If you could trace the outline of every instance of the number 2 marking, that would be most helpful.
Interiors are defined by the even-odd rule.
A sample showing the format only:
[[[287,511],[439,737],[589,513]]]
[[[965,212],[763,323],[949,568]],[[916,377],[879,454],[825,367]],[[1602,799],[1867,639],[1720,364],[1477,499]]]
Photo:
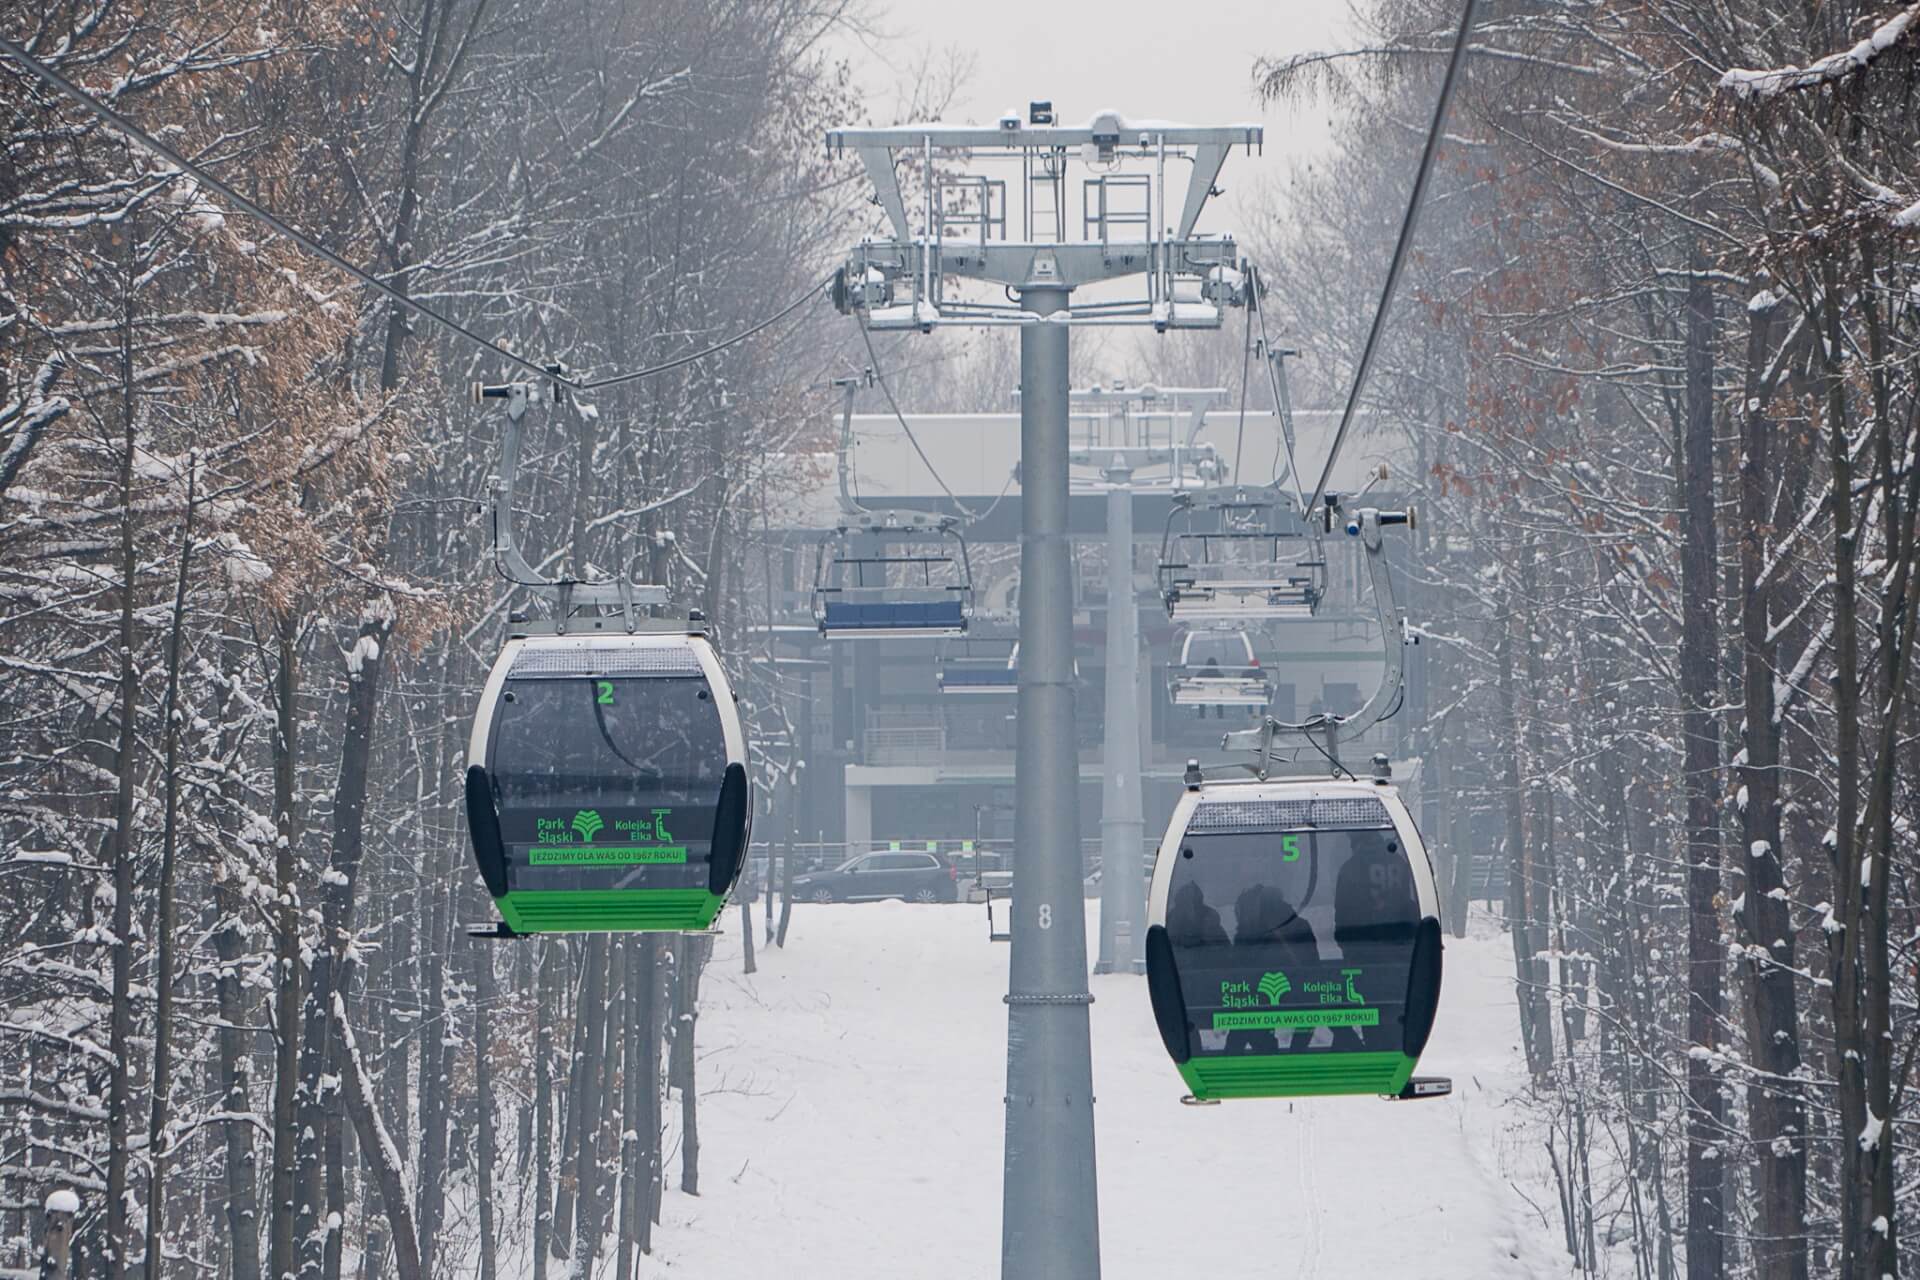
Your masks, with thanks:
[[[1038,907],[1038,924],[1043,930],[1052,928],[1052,909],[1051,904],[1043,903]]]
[[[614,705],[614,689],[613,682],[609,680],[597,680],[596,685],[596,704],[606,706]]]

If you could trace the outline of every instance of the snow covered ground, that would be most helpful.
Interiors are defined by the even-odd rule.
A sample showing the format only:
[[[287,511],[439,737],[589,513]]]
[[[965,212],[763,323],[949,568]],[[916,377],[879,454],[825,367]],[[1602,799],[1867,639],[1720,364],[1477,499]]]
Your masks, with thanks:
[[[794,1275],[903,1280],[997,1275],[1007,947],[988,942],[982,907],[889,904],[796,907],[787,949],[759,949],[759,974],[740,974],[737,912],[704,980],[701,1073],[702,1196],[669,1189],[647,1276]],[[1351,1099],[1180,1106],[1181,1084],[1157,1040],[1141,978],[1105,975],[1092,980],[1103,1274],[1109,1280],[1199,1276],[1453,1279],[1558,1276],[1569,1271],[1552,1230],[1507,1179],[1531,1164],[1523,1117],[1504,1100],[1521,1085],[1508,941],[1490,927],[1449,945],[1442,1011],[1421,1069],[1455,1078],[1454,1098],[1417,1104]],[[1526,1195],[1550,1207],[1551,1188]]]

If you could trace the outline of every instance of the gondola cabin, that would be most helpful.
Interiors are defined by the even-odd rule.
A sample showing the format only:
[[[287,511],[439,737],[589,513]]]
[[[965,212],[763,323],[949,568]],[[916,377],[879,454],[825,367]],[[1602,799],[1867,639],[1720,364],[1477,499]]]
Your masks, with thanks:
[[[509,934],[704,930],[710,928],[729,897],[744,861],[751,813],[745,736],[730,685],[704,635],[670,632],[634,634],[532,635],[511,639],[490,673],[471,734],[465,796],[476,861]]]
[[[1157,855],[1151,886],[1145,947],[1150,1001],[1164,1043],[1194,1100],[1358,1094],[1410,1097],[1446,1092],[1445,1081],[1416,1080],[1413,1075],[1433,1022],[1441,982],[1441,933],[1435,884],[1423,843],[1396,789],[1383,782],[1295,780],[1192,785],[1179,801]]]

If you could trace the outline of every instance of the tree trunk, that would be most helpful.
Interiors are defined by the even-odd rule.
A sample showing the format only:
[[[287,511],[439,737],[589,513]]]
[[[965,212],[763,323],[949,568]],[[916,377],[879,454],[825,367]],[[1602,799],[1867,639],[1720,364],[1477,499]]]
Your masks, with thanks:
[[[559,999],[560,989],[557,972],[562,944],[551,939],[538,942],[542,952],[535,1018],[534,1072],[535,1076],[534,1125],[534,1156],[536,1163],[535,1210],[531,1264],[533,1280],[545,1279],[552,1230],[554,1195],[552,1172],[554,1162],[553,1093],[554,1030],[551,1011]]]
[[[699,1153],[695,1034],[697,1022],[699,981],[710,949],[710,939],[684,936],[679,943],[680,958],[676,968],[676,1001],[670,1070],[681,1096],[681,1191],[697,1197]]]
[[[660,1048],[661,1044],[660,1004],[661,984],[658,940],[650,935],[641,938],[640,981],[633,1012],[640,1038],[640,1099],[634,1122],[640,1134],[639,1207],[636,1242],[641,1254],[651,1254],[652,1227],[658,1220],[662,1189]]]
[[[1687,1040],[1692,1048],[1716,1052],[1723,1009],[1719,908],[1722,851],[1719,824],[1719,783],[1717,593],[1713,436],[1714,298],[1703,255],[1697,248],[1687,291],[1685,427],[1681,481],[1684,528],[1682,559],[1683,628],[1679,647],[1687,818],[1688,992]],[[1687,1273],[1689,1280],[1716,1280],[1724,1274],[1726,1099],[1710,1058],[1694,1052],[1687,1061]]]
[[[580,996],[586,977],[583,959],[578,985],[569,987],[575,1005],[569,1052],[566,1056],[565,1110],[562,1115],[556,1163],[561,1172],[552,1202],[553,1224],[549,1240],[551,1255],[558,1260],[570,1256],[574,1232],[577,1183],[577,1150],[587,1123],[583,1105],[584,1100],[587,1020]],[[569,947],[569,952],[579,952],[581,948]]]
[[[75,1214],[65,1209],[48,1208],[45,1212],[45,1220],[37,1272],[39,1280],[67,1280]]]
[[[615,1280],[632,1280],[637,1264],[635,1254],[640,1204],[638,1185],[640,1140],[639,1125],[641,1078],[641,1036],[636,1015],[640,1005],[640,963],[641,937],[631,936],[622,939],[618,947],[619,963],[623,966],[625,999],[616,1011],[624,1044],[620,1113],[622,1124],[619,1159],[617,1242],[615,1257]]]
[[[1912,454],[1914,410],[1897,415],[1889,382],[1886,326],[1876,288],[1858,299],[1868,336],[1868,372],[1882,532],[1883,596],[1877,626],[1880,713],[1866,822],[1870,850],[1861,935],[1864,975],[1869,1130],[1861,1135],[1866,1216],[1869,1220],[1865,1271],[1872,1276],[1898,1276],[1898,1210],[1896,1192],[1897,1101],[1912,1061],[1895,1068],[1894,1056],[1892,932],[1890,892],[1892,865],[1907,838],[1904,820],[1896,815],[1904,705],[1911,676],[1914,628],[1911,620],[1916,511],[1920,511],[1920,480],[1907,455],[1895,460],[1896,437],[1904,455]],[[1883,279],[1872,240],[1861,246],[1864,279],[1877,283]]]
[[[776,877],[774,871],[774,862],[775,852],[773,846],[768,844],[768,861],[765,875],[763,913],[764,929],[763,945],[773,945],[775,934]]]
[[[427,1035],[421,1040],[419,1121],[420,1127],[419,1255],[426,1274],[434,1275],[439,1233],[444,1217],[451,1086],[448,1067],[453,1055],[446,1035]],[[423,941],[421,996],[425,1007],[423,1021],[428,1028],[446,1026],[445,979],[454,885],[451,880],[433,890],[428,926]]]
[[[254,1008],[242,981],[241,968],[248,951],[238,923],[243,906],[230,880],[217,880],[218,907],[221,919],[213,938],[218,960],[216,992],[221,1023],[217,1038],[218,1066],[223,1109],[236,1116],[252,1111],[252,1068],[246,1026]],[[229,1271],[234,1280],[257,1280],[260,1273],[257,1195],[257,1165],[252,1124],[235,1121],[222,1126],[224,1141],[223,1180]]]
[[[590,1278],[599,1247],[600,1232],[596,1206],[599,1179],[598,1134],[602,1114],[601,1073],[609,1019],[605,991],[607,963],[606,935],[593,933],[588,939],[577,1014],[583,1029],[583,1051],[573,1064],[575,1101],[569,1106],[574,1119],[574,1153],[573,1178],[576,1226],[572,1275]]]
[[[794,854],[798,828],[798,786],[790,786],[789,795],[791,802],[781,869],[781,901],[778,926],[774,938],[775,945],[784,949],[790,923],[793,899]],[[811,723],[811,711],[803,708],[803,723]]]
[[[495,1216],[493,1175],[496,1161],[496,1123],[491,1055],[492,1051],[492,1010],[496,995],[492,951],[484,945],[471,948],[475,985],[474,1020],[474,1057],[476,1104],[476,1191],[479,1228],[479,1280],[497,1280],[497,1249],[498,1229]]]
[[[1451,751],[1442,746],[1438,754],[1435,783],[1443,792],[1441,810],[1445,817],[1448,845],[1453,851],[1451,880],[1445,888],[1445,916],[1448,929],[1456,939],[1466,937],[1476,856],[1471,825],[1471,812],[1458,777],[1458,768]]]
[[[1513,631],[1526,624],[1518,595],[1508,592],[1510,617],[1502,624],[1497,645],[1499,716],[1505,747],[1502,752],[1504,801],[1506,810],[1506,850],[1509,862],[1506,893],[1507,923],[1515,959],[1515,980],[1522,1044],[1529,1069],[1535,1080],[1542,1080],[1552,1068],[1553,1052],[1550,1008],[1537,974],[1536,951],[1532,928],[1533,906],[1532,866],[1526,838],[1521,734],[1517,705]],[[1531,563],[1531,548],[1523,550],[1523,563]]]
[[[136,551],[133,489],[136,440],[132,337],[133,315],[132,247],[129,241],[120,354],[122,386],[122,431],[119,486],[121,503],[120,522],[119,660],[116,685],[119,735],[115,763],[117,782],[110,856],[113,884],[109,1050],[113,1063],[108,1092],[108,1156],[106,1249],[108,1280],[125,1280],[130,1248],[129,1144],[132,1030],[131,1003],[134,779],[138,746],[136,632],[138,556]]]
[[[296,623],[291,616],[278,620],[278,660],[274,754],[276,846],[276,1046],[273,1106],[273,1161],[270,1214],[270,1264],[273,1280],[291,1276],[295,1263],[293,1224],[295,1207],[296,1099],[300,1001],[299,928],[294,846],[298,838],[295,792],[298,734]]]
[[[186,507],[168,648],[167,682],[163,705],[164,805],[161,858],[154,933],[157,941],[154,1046],[148,1133],[149,1176],[145,1251],[147,1280],[159,1280],[162,1268],[165,1194],[166,1142],[172,1072],[171,1052],[174,957],[174,882],[179,833],[179,721],[180,673],[187,590],[193,550],[198,465],[193,451],[189,449]]]
[[[1846,341],[1838,314],[1843,288],[1829,265],[1823,276],[1823,377],[1826,384],[1834,574],[1834,666],[1830,682],[1834,725],[1833,774],[1835,813],[1830,836],[1838,928],[1831,929],[1833,1034],[1838,1077],[1838,1144],[1841,1150],[1841,1254],[1839,1274],[1864,1277],[1874,1234],[1867,1214],[1871,1200],[1861,1145],[1867,1119],[1865,1030],[1862,1015],[1860,962],[1864,900],[1858,820],[1860,765],[1860,715],[1856,541],[1845,364]]]
[[[1759,1280],[1806,1280],[1808,1269],[1806,1222],[1807,1121],[1796,1080],[1800,1065],[1794,939],[1780,853],[1783,844],[1780,777],[1780,736],[1773,688],[1779,655],[1770,620],[1773,597],[1768,551],[1775,524],[1771,443],[1776,429],[1765,413],[1771,388],[1763,385],[1775,308],[1750,309],[1740,474],[1744,726],[1740,816],[1744,851],[1740,922],[1748,944],[1747,1023],[1751,1060],[1762,1076],[1748,1085],[1749,1120],[1756,1161],[1754,1263]]]
[[[418,1237],[411,1213],[412,1198],[398,1149],[372,1105],[373,1090],[348,1021],[344,997],[337,991],[333,1005],[334,1032],[339,1048],[346,1106],[360,1139],[361,1147],[380,1185],[394,1246],[397,1280],[423,1280],[424,1272],[417,1246]]]

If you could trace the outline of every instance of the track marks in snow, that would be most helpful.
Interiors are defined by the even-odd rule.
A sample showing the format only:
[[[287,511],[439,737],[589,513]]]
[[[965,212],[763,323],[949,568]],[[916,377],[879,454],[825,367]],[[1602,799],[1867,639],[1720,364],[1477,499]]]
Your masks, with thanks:
[[[987,943],[980,907],[797,904],[787,949],[758,948],[759,974],[740,976],[737,936],[719,938],[700,1022],[704,1195],[695,1201],[672,1190],[643,1276],[792,1274],[939,1280],[998,1274],[1008,948]],[[1139,977],[1107,974],[1090,980],[1104,1280],[1155,1280],[1173,1276],[1319,1276],[1331,1280],[1416,1276],[1423,1280],[1529,1280],[1565,1273],[1553,1244],[1504,1180],[1496,1130],[1514,1120],[1501,1078],[1515,1030],[1509,947],[1502,937],[1448,943],[1448,987],[1425,1069],[1455,1075],[1469,1096],[1418,1105],[1342,1098],[1182,1107],[1183,1084],[1161,1049]]]
[[[1320,1219],[1320,1206],[1315,1169],[1315,1125],[1312,1109],[1294,1103],[1292,1110],[1299,1120],[1298,1133],[1298,1178],[1300,1190],[1299,1205],[1306,1224],[1307,1242],[1300,1259],[1299,1274],[1304,1280],[1312,1280],[1319,1275],[1319,1264],[1322,1246],[1322,1231]]]

